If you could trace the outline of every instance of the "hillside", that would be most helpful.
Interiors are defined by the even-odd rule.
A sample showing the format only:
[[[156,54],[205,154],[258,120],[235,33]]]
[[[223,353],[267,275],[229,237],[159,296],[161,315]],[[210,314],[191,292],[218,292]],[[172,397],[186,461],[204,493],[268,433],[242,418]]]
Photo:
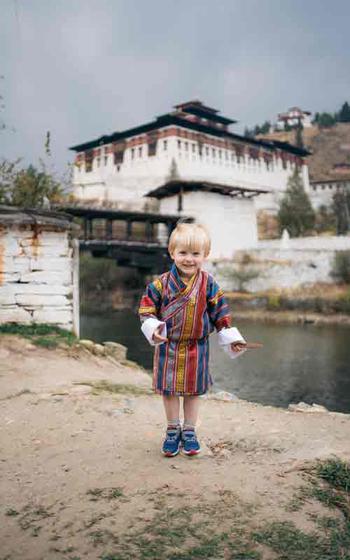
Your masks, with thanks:
[[[303,137],[306,148],[310,150],[313,154],[308,158],[309,168],[310,180],[350,180],[350,166],[347,170],[335,168],[335,166],[343,163],[350,165],[350,123],[338,123],[334,126],[326,129],[318,129],[318,127],[307,128],[303,130]],[[281,131],[259,136],[259,138],[272,139],[294,143],[295,135],[295,130],[287,132]]]

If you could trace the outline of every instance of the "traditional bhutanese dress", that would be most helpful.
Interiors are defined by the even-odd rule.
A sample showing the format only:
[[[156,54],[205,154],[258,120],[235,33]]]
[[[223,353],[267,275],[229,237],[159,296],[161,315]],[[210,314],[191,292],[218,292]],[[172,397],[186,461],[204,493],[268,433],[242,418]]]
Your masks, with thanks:
[[[222,291],[212,276],[201,269],[191,279],[187,285],[183,282],[174,263],[169,272],[163,274],[148,285],[142,298],[139,309],[143,333],[155,349],[153,375],[153,388],[158,393],[166,395],[200,395],[206,393],[212,382],[209,370],[209,336],[216,328],[219,333],[219,344],[226,346],[238,340],[244,340],[237,328],[231,328],[229,309]],[[162,327],[162,336],[168,337],[168,342],[155,344],[153,340],[154,331],[160,326]]]

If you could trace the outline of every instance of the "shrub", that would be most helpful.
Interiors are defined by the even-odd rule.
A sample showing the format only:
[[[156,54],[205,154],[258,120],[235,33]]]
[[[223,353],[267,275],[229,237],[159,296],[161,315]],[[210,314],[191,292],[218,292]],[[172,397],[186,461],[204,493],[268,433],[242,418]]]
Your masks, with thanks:
[[[350,251],[349,250],[345,251],[336,251],[333,264],[331,275],[340,281],[345,283],[350,284]]]

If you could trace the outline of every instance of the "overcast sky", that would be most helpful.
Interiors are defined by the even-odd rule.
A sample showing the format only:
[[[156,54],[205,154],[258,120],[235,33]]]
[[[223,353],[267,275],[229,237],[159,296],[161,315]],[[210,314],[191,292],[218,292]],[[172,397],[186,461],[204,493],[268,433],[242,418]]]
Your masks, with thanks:
[[[168,112],[174,104],[197,98],[239,121],[232,129],[242,133],[244,127],[274,119],[277,113],[295,105],[310,111],[337,110],[346,99],[350,102],[350,0],[0,0],[0,33],[1,73],[0,90],[6,106],[0,115],[9,127],[5,132],[0,132],[0,157],[23,157],[25,163],[36,163],[43,151],[46,130],[51,131],[53,159],[60,170],[73,157],[68,147],[117,130],[121,130],[150,121],[157,115]]]

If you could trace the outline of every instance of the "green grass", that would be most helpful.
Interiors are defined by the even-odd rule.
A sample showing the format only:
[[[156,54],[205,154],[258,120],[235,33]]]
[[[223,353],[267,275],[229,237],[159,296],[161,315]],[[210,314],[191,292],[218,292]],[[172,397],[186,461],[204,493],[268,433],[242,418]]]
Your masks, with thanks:
[[[114,394],[125,394],[138,396],[141,395],[154,394],[150,389],[129,384],[120,384],[112,383],[106,380],[99,381],[93,381],[79,382],[79,385],[84,385],[93,387],[92,394],[98,395],[102,392],[108,392]]]
[[[91,489],[86,492],[89,497],[90,501],[106,500],[108,501],[123,498],[123,501],[128,501],[121,487],[114,487],[110,488],[97,488]]]
[[[313,515],[312,519],[316,525],[313,532],[307,533],[297,528],[291,521],[281,522],[272,522],[253,534],[254,540],[272,549],[278,556],[278,560],[350,560],[350,465],[339,459],[333,458],[328,460],[317,463],[314,469],[310,470],[309,485],[301,488],[289,507],[289,511],[298,511],[311,499],[315,500],[334,512],[338,516]]]
[[[27,325],[12,323],[5,323],[0,326],[0,334],[7,334],[18,335],[28,339],[34,344],[46,348],[55,348],[60,344],[64,344],[70,346],[79,341],[79,339],[71,332],[54,325],[46,324],[37,324]]]
[[[232,560],[262,560],[261,555],[257,550],[257,545],[250,538],[248,532],[239,527],[248,520],[249,514],[244,505],[233,495],[222,496],[219,501],[205,501],[201,499],[191,506],[177,503],[177,496],[167,492],[150,496],[153,513],[151,519],[145,523],[141,522],[141,526],[136,526],[125,534],[120,535],[118,542],[106,542],[106,533],[94,535],[101,544],[109,547],[99,558],[103,560],[123,560],[129,558],[135,560],[193,560],[208,559],[217,560],[225,558]],[[173,500],[173,508],[169,502]]]

